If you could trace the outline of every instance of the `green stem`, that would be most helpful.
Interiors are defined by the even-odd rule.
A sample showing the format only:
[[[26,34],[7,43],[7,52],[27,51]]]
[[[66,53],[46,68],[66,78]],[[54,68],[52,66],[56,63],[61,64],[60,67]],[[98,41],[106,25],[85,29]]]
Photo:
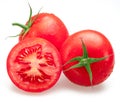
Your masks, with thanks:
[[[30,9],[30,13],[28,22],[31,22],[32,13],[32,9],[29,3],[28,4]]]
[[[15,23],[11,24],[14,26],[18,26],[22,28],[23,30],[19,35],[23,34],[21,35],[23,35],[22,38],[26,35],[30,28],[33,23],[32,19],[31,21],[32,15],[32,9],[29,3],[28,4],[30,9],[30,13],[27,25],[19,24],[21,23]]]
[[[64,72],[67,71],[77,68],[85,67],[86,70],[89,76],[90,82],[92,86],[93,74],[92,76],[92,71],[90,65],[90,64],[104,60],[109,57],[111,56],[111,55],[99,58],[90,58],[88,55],[87,49],[82,39],[81,38],[83,52],[83,56],[78,56],[74,58],[73,58],[64,64],[64,67],[67,63],[68,64],[71,62],[77,61],[78,63],[74,65],[69,68],[64,70]]]
[[[92,73],[89,62],[88,64],[85,65],[85,67],[88,73],[91,85],[92,85],[92,78],[93,80],[92,76],[93,77]]]
[[[29,29],[28,28],[28,26],[22,24],[16,23],[12,23],[13,26],[18,26],[24,29],[25,30]]]

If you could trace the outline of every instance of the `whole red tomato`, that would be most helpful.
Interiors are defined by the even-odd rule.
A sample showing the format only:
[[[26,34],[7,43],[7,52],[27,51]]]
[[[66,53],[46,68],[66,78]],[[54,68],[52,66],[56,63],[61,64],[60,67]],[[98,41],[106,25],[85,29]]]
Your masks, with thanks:
[[[63,43],[67,38],[69,36],[68,31],[65,25],[60,18],[59,19],[56,15],[48,13],[39,13],[36,15],[32,16],[32,10],[30,6],[30,16],[28,21],[26,25],[24,25],[17,23],[13,23],[13,25],[16,25],[22,27],[23,29],[19,36],[20,36],[19,40],[21,41],[22,40],[28,38],[38,37],[43,38],[49,41],[54,44],[57,47],[58,51],[61,47],[61,46]]]
[[[61,54],[63,62],[63,70],[65,75],[70,81],[80,85],[89,86],[98,84],[102,82],[107,79],[113,70],[114,62],[114,54],[113,49],[110,43],[106,37],[102,34],[99,32],[92,30],[85,30],[77,32],[69,37],[64,43],[61,49]]]
[[[60,76],[62,68],[61,65],[61,59],[60,54],[54,45],[47,41],[47,40],[40,38],[31,38],[24,40],[15,45],[10,52],[7,59],[7,68],[8,74],[13,83],[19,88],[26,91],[31,92],[39,92],[44,91],[52,87],[58,80]]]

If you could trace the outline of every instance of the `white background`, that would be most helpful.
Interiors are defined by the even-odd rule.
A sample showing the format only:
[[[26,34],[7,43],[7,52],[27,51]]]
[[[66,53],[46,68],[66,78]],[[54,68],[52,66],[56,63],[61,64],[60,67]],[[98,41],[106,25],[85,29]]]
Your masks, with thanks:
[[[67,101],[68,102],[103,102],[107,101],[107,102],[111,101],[112,102],[116,100],[120,102],[120,46],[120,0],[1,0],[0,3],[0,101],[5,102],[39,102],[55,102],[59,101],[63,102]],[[28,1],[33,9],[33,15],[37,13],[42,6],[42,8],[41,12],[43,12],[53,13],[57,16],[64,22],[68,29],[70,34],[72,34],[75,32],[85,29],[91,29],[99,31],[105,35],[110,41],[114,49],[115,55],[115,64],[113,72],[109,78],[106,81],[99,85],[91,88],[78,86],[68,81],[63,74],[61,75],[60,79],[55,86],[50,89],[50,90],[40,93],[28,93],[21,90],[15,87],[9,78],[7,74],[6,65],[6,59],[9,52],[13,46],[17,43],[18,39],[19,38],[6,38],[9,36],[13,35],[17,35],[21,30],[21,29],[17,27],[13,27],[11,24],[16,21],[24,24],[28,19],[29,14],[29,10]]]

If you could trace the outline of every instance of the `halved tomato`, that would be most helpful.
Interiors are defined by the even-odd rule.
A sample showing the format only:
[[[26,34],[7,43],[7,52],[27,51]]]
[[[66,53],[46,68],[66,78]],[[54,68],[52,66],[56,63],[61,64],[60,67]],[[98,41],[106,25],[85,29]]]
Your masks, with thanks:
[[[8,74],[13,83],[18,87],[26,91],[33,92],[40,92],[48,89],[52,87],[58,80],[60,76],[61,72],[61,60],[60,55],[58,51],[54,45],[49,42],[48,41],[41,38],[29,38],[31,39],[27,39],[20,42],[13,47],[8,56],[7,61],[7,68]]]

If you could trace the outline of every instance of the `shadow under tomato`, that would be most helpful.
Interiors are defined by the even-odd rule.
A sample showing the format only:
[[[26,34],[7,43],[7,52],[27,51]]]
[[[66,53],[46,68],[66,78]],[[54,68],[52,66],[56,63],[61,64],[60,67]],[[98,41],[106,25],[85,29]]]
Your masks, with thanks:
[[[104,82],[98,85],[90,87],[82,86],[75,84],[71,82],[63,75],[62,76],[58,83],[55,87],[54,90],[59,90],[66,91],[64,90],[74,91],[82,93],[98,93],[106,91],[107,89],[108,88],[106,83],[104,83]]]
[[[31,96],[36,95],[34,96],[39,95],[40,97],[40,93],[38,93],[28,92],[20,89],[15,86],[16,85],[11,84],[10,88],[13,92],[18,94],[21,95]]]
[[[12,84],[10,88],[12,88],[10,89],[16,93],[26,95],[32,96],[30,95],[34,96],[33,95],[37,96],[40,95],[38,96],[43,95],[41,96],[45,95],[48,95],[52,93],[62,92],[65,91],[69,91],[67,92],[72,91],[79,93],[98,93],[106,91],[107,89],[108,88],[106,83],[102,83],[98,85],[90,87],[81,86],[73,83],[71,82],[62,74],[60,78],[56,84],[51,88],[45,91],[41,92],[33,93],[35,92],[27,92],[22,90],[18,88]]]

